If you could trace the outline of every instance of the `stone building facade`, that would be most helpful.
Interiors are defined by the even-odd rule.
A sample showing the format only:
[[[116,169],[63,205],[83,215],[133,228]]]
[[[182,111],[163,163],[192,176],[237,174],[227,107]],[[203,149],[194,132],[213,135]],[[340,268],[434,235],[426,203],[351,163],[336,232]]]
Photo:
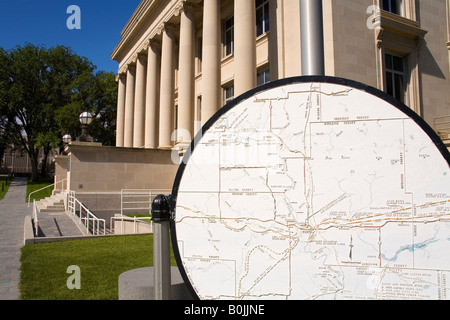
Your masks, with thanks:
[[[73,142],[66,147],[66,155],[56,158],[55,186],[76,192],[78,198],[92,210],[116,210],[120,207],[122,190],[130,189],[171,190],[178,168],[176,162],[203,124],[228,101],[252,88],[270,81],[302,75],[300,0],[142,0],[122,32],[122,38],[110,56],[119,63],[117,79],[119,85],[118,94],[116,147],[105,147],[95,143]],[[325,75],[346,78],[364,83],[384,91],[402,101],[427,121],[450,147],[450,0],[323,0]]]
[[[142,0],[121,33],[122,37],[110,57],[119,62],[118,79],[117,147],[158,149],[184,148],[205,122],[228,101],[254,87],[269,81],[301,75],[300,0]],[[402,101],[436,128],[440,118],[450,115],[450,0],[323,0],[325,74],[359,81],[389,93]]]

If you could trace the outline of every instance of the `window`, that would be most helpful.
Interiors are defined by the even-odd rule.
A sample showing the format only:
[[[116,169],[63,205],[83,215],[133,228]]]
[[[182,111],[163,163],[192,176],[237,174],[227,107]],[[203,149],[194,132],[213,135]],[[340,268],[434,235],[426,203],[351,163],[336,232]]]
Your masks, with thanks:
[[[403,0],[382,0],[382,6],[383,10],[388,11],[395,14],[402,15],[403,17],[404,13],[404,9],[403,11],[404,6],[403,4]]]
[[[223,103],[224,105],[233,100],[234,96],[234,85],[232,84],[223,88]]]
[[[266,83],[270,82],[270,69],[268,68],[263,70],[262,70],[257,73],[257,84],[258,86]]]
[[[255,0],[256,12],[256,22],[257,36],[259,36],[269,31],[269,0]]]
[[[376,30],[377,52],[376,58],[377,60],[378,87],[409,106],[415,112],[420,115],[422,112],[421,85],[419,67],[419,61],[420,45],[428,32],[421,28],[416,16],[416,7],[419,3],[414,0],[399,0],[395,1],[379,0],[384,10],[380,10],[380,19],[379,24],[380,28]],[[396,15],[401,13],[401,17]]]
[[[224,21],[223,26],[223,40],[224,54],[223,52],[224,57],[228,56],[234,52],[234,18],[233,16]]]
[[[390,95],[399,100],[403,103],[405,103],[405,59],[401,57],[389,54],[385,54],[385,64],[386,88],[386,92]]]

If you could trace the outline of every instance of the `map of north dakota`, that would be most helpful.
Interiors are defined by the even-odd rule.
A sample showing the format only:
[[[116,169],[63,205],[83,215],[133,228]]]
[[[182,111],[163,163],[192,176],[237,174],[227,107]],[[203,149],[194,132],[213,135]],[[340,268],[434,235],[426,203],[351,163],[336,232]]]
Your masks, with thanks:
[[[237,104],[221,115],[199,140],[185,167],[176,198],[176,235],[179,252],[187,277],[200,299],[449,299],[450,255],[442,253],[450,251],[450,173],[447,161],[428,135],[414,119],[381,98],[351,86],[341,84],[301,82],[282,86],[259,92]]]

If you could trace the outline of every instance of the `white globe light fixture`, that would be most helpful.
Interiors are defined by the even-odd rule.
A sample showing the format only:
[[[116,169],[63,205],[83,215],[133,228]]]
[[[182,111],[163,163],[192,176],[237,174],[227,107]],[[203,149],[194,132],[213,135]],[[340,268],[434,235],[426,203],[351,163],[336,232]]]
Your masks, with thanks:
[[[72,138],[70,134],[65,134],[67,135],[64,135],[62,139],[64,144],[67,145],[71,142]]]
[[[80,121],[82,128],[82,133],[78,140],[81,142],[93,142],[93,138],[89,135],[89,126],[92,122],[93,118],[92,114],[86,111],[82,113],[81,113],[79,117],[79,121]]]
[[[86,111],[86,112],[81,113],[79,117],[80,123],[83,125],[90,125],[92,122],[93,118],[92,114]]]

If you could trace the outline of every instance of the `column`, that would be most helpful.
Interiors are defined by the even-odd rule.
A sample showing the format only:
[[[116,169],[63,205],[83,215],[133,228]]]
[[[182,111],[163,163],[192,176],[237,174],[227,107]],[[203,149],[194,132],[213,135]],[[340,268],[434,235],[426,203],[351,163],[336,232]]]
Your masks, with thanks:
[[[234,3],[234,38],[235,42],[234,61],[234,68],[235,72],[234,87],[235,97],[255,87],[256,85],[256,15],[255,0],[235,0]]]
[[[174,102],[174,49],[175,43],[173,31],[173,25],[166,23],[162,32],[161,72],[160,99],[159,145],[159,148],[164,149],[168,149],[172,148],[171,138]]]
[[[282,0],[269,0],[269,20],[270,24],[269,43],[269,52],[270,74],[270,81],[274,81],[279,79],[284,78],[284,59],[279,58],[283,53],[281,52],[282,44],[284,40],[284,32],[283,28],[279,28],[278,23],[282,20],[278,18],[281,14],[283,5]]]
[[[124,147],[124,127],[125,107],[125,103],[126,81],[126,76],[123,74],[119,74],[118,79],[118,95],[117,112],[116,135],[116,147]]]
[[[195,27],[195,23],[193,9],[192,5],[185,4],[181,11],[180,24],[179,64],[178,83],[178,130],[177,143],[184,145],[188,145],[191,141],[193,137],[193,119],[192,119],[194,100],[194,69],[195,63],[194,59]]]
[[[136,65],[136,73],[135,94],[134,117],[134,121],[133,148],[143,148],[145,143],[145,111],[146,83],[146,71],[147,57],[141,54],[138,54]]]
[[[220,0],[204,0],[203,29],[203,50],[202,55],[203,59],[202,64],[202,104],[201,117],[202,125],[207,122],[210,117],[214,115],[221,106],[221,73],[220,69],[221,45],[220,34],[221,30],[220,7]]]
[[[147,84],[145,120],[145,147],[148,148],[154,149],[158,147],[158,134],[159,112],[159,104],[160,72],[160,43],[150,39],[148,50],[147,67]]]
[[[135,89],[135,69],[136,69],[134,65],[129,65],[127,70],[126,93],[125,113],[124,132],[124,146],[129,148],[133,147],[134,123],[134,111]]]

